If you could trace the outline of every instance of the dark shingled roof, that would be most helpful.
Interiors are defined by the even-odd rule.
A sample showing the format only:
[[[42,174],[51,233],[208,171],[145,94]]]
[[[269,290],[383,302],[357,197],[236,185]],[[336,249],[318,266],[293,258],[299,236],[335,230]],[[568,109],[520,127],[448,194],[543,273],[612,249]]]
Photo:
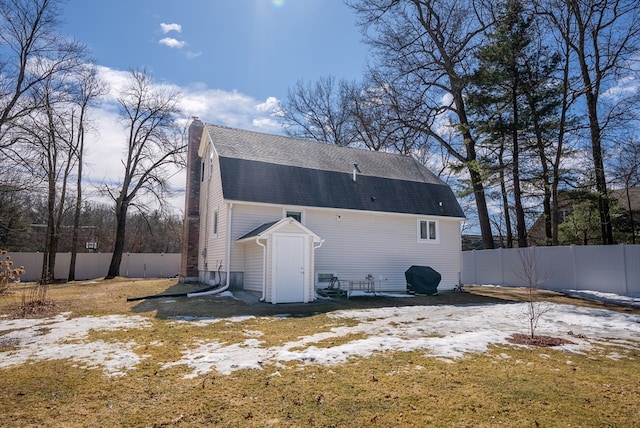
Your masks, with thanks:
[[[206,129],[220,158],[220,164],[224,199],[298,206],[319,207],[457,217],[465,217],[449,186],[411,157],[396,154],[341,147],[334,145],[207,124]],[[354,164],[358,164],[357,180],[353,181]]]
[[[271,222],[265,223],[261,225],[242,236],[236,240],[240,240],[251,237],[255,237],[266,230],[275,225],[279,221],[275,221]]]

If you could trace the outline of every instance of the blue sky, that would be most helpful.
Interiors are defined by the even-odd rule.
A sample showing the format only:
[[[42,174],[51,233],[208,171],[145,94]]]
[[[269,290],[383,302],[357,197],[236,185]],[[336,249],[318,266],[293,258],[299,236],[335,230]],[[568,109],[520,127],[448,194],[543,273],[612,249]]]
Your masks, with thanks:
[[[94,184],[117,181],[122,177],[121,164],[127,134],[115,115],[114,102],[130,68],[144,68],[156,82],[177,87],[183,94],[182,106],[186,119],[197,115],[205,122],[272,133],[282,133],[282,127],[273,114],[278,102],[286,97],[287,90],[301,79],[311,82],[330,75],[340,79],[361,79],[367,60],[367,48],[356,25],[356,15],[340,0],[66,0],[62,16],[62,32],[87,45],[99,67],[100,76],[110,84],[111,90],[100,107],[92,114],[95,132],[88,138],[86,180]],[[176,172],[171,181],[176,193],[171,202],[178,212],[183,206],[184,173]]]
[[[280,99],[286,94],[287,88],[300,79],[315,80],[322,76],[333,75],[339,78],[360,79],[366,59],[366,50],[355,22],[355,14],[340,0],[92,0],[69,0],[65,8],[64,19],[64,32],[87,44],[99,64],[118,70],[126,70],[132,67],[145,67],[158,81],[166,81],[182,87],[191,87],[197,84],[226,91],[235,91],[262,100],[272,97]]]

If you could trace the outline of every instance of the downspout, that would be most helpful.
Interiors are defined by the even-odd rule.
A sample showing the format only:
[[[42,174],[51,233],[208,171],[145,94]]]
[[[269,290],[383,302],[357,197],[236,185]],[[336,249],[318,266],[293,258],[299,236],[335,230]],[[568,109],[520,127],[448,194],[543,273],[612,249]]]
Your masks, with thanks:
[[[256,237],[256,243],[263,248],[263,265],[262,286],[262,296],[259,300],[263,303],[266,298],[266,272],[267,268],[266,263],[266,245],[261,243],[260,241],[260,237]]]
[[[315,242],[311,245],[313,245],[313,255],[312,253],[314,267],[313,265],[313,269],[315,274],[315,250],[319,249],[323,244],[324,243],[324,239],[319,239],[321,240],[317,244],[317,247]],[[315,284],[315,280],[313,277],[312,280],[314,283],[313,288],[314,292],[311,300],[315,300],[316,298]]]
[[[230,283],[230,279],[231,245],[232,218],[233,210],[233,203],[229,203],[228,215],[227,222],[227,233],[226,264],[226,280],[225,289],[229,287]]]

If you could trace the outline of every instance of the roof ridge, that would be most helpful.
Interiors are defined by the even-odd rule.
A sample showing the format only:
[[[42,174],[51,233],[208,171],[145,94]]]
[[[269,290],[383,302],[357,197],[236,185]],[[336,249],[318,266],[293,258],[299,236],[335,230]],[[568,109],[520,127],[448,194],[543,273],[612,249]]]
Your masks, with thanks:
[[[247,130],[207,123],[205,127],[219,156],[315,169],[339,172],[363,176],[381,177],[438,184],[444,184],[444,182],[413,156],[385,151],[373,151],[358,147],[346,147],[328,143],[277,134],[271,134],[259,131]]]
[[[290,136],[281,134],[275,134],[262,131],[250,130],[211,123],[205,123],[205,126],[211,126],[217,128],[233,131],[237,131],[249,134],[256,134],[263,135],[270,138],[276,137],[288,140],[309,144],[320,144],[330,148],[330,150],[335,150],[356,151],[360,153],[382,154],[386,156],[392,156],[402,158],[409,158],[416,162],[418,161],[413,156],[404,154],[385,151],[378,151],[360,147],[344,146],[323,141]]]

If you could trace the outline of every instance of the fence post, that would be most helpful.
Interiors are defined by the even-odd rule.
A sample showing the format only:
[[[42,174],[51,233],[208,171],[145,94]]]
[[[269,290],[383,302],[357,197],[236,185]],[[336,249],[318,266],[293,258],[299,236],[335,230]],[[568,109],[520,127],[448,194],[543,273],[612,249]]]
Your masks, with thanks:
[[[477,271],[476,254],[476,250],[474,249],[472,250],[473,268],[473,284],[476,285],[477,285]]]
[[[628,279],[627,271],[626,256],[626,248],[624,243],[620,244],[622,255],[621,253],[622,265],[622,271],[624,286],[624,290],[625,294],[629,294]]]
[[[570,245],[570,251],[572,267],[572,288],[577,291],[577,275],[576,262],[575,251],[575,247],[574,245]]]
[[[504,286],[504,262],[503,258],[504,258],[503,248],[499,246],[498,250],[500,266],[500,275],[501,273],[500,280],[500,284],[498,285]]]

